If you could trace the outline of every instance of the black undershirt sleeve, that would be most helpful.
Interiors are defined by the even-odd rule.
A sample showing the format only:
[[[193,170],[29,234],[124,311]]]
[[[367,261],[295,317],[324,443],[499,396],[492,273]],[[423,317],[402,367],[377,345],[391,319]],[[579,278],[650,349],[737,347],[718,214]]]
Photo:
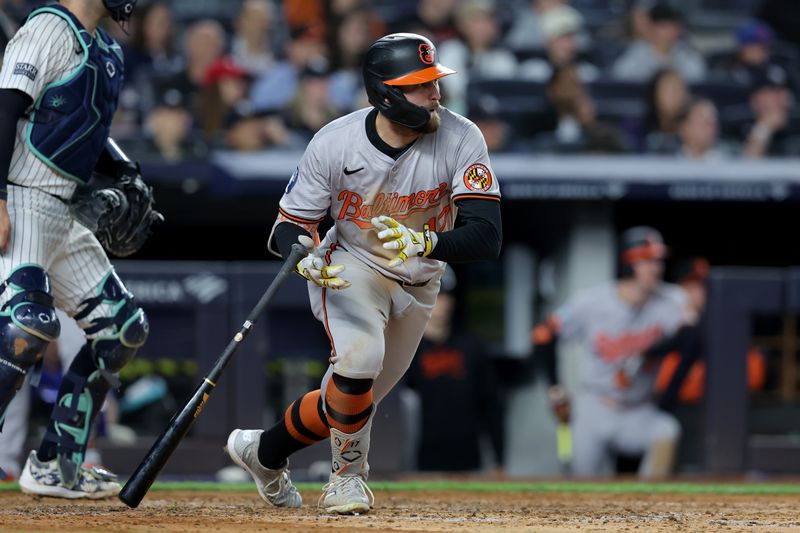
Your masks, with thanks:
[[[31,104],[32,100],[30,96],[16,89],[0,89],[0,199],[6,199],[8,178],[15,142],[17,123]]]
[[[482,198],[464,198],[457,201],[458,212],[453,230],[442,232],[435,232],[439,242],[428,257],[449,263],[462,263],[475,261],[494,260],[499,256],[502,239],[502,226],[500,202]]]
[[[302,235],[310,237],[310,233],[296,224],[286,221],[282,221],[274,228],[272,240],[283,258],[289,257],[291,250],[291,246],[298,241],[298,237]]]

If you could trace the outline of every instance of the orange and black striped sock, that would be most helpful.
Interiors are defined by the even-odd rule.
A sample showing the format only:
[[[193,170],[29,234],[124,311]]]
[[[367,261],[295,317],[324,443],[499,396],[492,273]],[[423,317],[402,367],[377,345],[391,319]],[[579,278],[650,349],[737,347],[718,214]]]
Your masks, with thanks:
[[[258,454],[260,463],[267,468],[274,469],[281,468],[289,455],[312,444],[328,438],[330,434],[322,404],[321,391],[318,389],[306,394],[291,404],[280,421],[262,434]]]
[[[353,434],[365,426],[373,410],[373,379],[357,379],[349,378],[333,373],[326,389],[325,402],[328,425],[346,434]]]

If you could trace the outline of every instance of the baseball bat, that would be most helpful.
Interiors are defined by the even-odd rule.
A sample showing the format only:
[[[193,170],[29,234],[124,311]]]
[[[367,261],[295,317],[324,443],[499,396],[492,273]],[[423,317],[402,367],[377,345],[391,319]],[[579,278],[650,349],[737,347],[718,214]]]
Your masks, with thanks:
[[[175,414],[166,428],[158,438],[119,494],[119,499],[129,507],[134,508],[138,506],[167,461],[202,410],[222,373],[241,343],[252,329],[258,318],[291,271],[308,252],[307,248],[297,243],[292,246],[291,252],[272,282],[250,313],[240,330],[235,335],[215,363],[210,371],[197,388],[191,398],[180,411]]]

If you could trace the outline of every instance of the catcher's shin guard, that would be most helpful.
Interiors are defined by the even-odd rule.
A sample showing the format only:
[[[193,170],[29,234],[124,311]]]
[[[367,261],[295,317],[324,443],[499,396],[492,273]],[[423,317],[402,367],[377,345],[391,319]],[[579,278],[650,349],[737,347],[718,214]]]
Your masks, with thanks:
[[[7,407],[22,384],[29,369],[40,360],[49,342],[58,337],[60,333],[60,324],[54,310],[50,290],[49,278],[43,268],[34,264],[24,264],[14,269],[9,277],[0,284],[0,295],[9,290],[10,295],[0,311],[0,430],[3,423]]]
[[[112,385],[116,385],[117,381],[113,374],[119,371],[129,361],[133,358],[136,352],[146,341],[149,334],[149,323],[143,310],[137,306],[132,294],[128,292],[115,272],[111,270],[101,284],[99,294],[82,302],[83,308],[73,317],[79,321],[92,319],[88,326],[83,326],[89,340],[97,368]]]
[[[133,358],[137,350],[146,341],[149,329],[147,319],[142,309],[137,307],[132,296],[125,288],[113,270],[106,277],[102,284],[98,295],[84,301],[82,310],[74,316],[77,320],[90,323],[83,326],[88,340],[70,367],[62,383],[49,425],[39,452],[39,459],[46,461],[57,456],[63,482],[67,486],[76,481],[84,457],[92,422],[96,416],[110,388],[119,384],[116,374],[129,361]]]
[[[73,361],[61,384],[57,400],[52,412],[50,421],[38,453],[38,460],[48,461],[56,457],[62,483],[65,488],[72,488],[78,480],[88,443],[92,422],[97,414],[110,388],[109,382],[105,379],[95,365],[91,347],[87,342]]]

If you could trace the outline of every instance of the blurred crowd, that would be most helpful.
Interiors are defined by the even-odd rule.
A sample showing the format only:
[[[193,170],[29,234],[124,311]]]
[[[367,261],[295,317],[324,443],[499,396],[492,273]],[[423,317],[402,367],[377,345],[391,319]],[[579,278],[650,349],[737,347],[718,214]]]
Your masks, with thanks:
[[[135,157],[174,160],[205,157],[211,150],[255,151],[270,148],[302,149],[317,130],[332,119],[367,105],[360,71],[361,60],[370,43],[385,33],[404,31],[426,34],[438,45],[439,61],[459,72],[441,81],[444,105],[470,117],[482,129],[491,151],[530,153],[641,153],[672,154],[691,159],[800,155],[800,113],[795,105],[800,47],[793,22],[800,18],[800,6],[791,0],[678,1],[644,0],[287,0],[142,0],[128,27],[108,26],[125,50],[126,83],[112,133]],[[0,45],[39,0],[0,0]]]

